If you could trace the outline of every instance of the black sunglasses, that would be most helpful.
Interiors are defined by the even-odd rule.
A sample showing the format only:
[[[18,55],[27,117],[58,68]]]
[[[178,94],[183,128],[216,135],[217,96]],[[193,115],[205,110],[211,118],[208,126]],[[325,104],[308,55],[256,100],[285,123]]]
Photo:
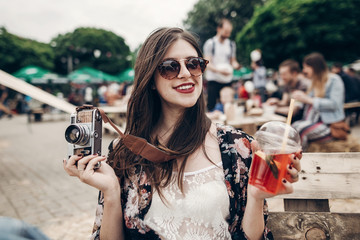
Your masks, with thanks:
[[[181,67],[180,62],[177,60],[172,59],[168,59],[160,63],[160,64],[157,69],[162,77],[169,80],[173,79],[177,77],[180,71]],[[189,57],[191,58],[184,59],[185,65],[187,69],[190,73],[191,75],[196,77],[201,75],[204,72],[209,61],[200,57]]]

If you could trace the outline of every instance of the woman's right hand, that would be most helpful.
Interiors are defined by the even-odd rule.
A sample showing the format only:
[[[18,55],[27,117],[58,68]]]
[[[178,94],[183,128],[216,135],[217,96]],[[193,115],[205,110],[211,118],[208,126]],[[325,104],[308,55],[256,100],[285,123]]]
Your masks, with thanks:
[[[300,102],[307,104],[313,104],[313,100],[309,95],[304,92],[299,90],[294,90],[296,91],[292,92],[291,97]]]
[[[104,194],[119,190],[119,183],[114,171],[104,160],[106,160],[106,156],[90,155],[85,157],[81,156],[73,155],[66,161],[65,159],[63,162],[63,166],[66,172],[71,176],[75,176],[79,178],[83,182],[87,184],[96,188],[104,193]],[[101,167],[95,170],[93,169],[98,162],[102,162]]]

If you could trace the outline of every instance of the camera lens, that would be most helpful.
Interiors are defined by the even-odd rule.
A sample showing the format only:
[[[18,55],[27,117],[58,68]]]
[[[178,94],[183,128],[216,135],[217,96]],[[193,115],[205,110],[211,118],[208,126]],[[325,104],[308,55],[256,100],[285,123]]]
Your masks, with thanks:
[[[68,127],[65,132],[65,137],[66,141],[72,144],[82,145],[86,145],[88,143],[90,136],[90,131],[88,127],[83,125],[76,125],[75,124],[68,126]]]

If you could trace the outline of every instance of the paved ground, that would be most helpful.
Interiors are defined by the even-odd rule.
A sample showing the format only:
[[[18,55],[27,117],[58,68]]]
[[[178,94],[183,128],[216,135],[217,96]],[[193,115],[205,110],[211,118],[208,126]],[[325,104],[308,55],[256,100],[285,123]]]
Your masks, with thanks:
[[[98,191],[82,183],[77,179],[68,176],[62,168],[62,159],[66,156],[67,146],[64,137],[64,132],[69,123],[67,116],[45,116],[44,122],[28,124],[25,116],[17,116],[12,119],[0,118],[0,216],[8,216],[20,219],[39,227],[52,239],[56,240],[65,239],[70,240],[87,239],[91,232]],[[103,153],[107,153],[106,148],[114,136],[105,135],[103,139]],[[360,127],[355,127],[351,133],[360,139]]]
[[[43,122],[28,124],[25,116],[18,116],[11,119],[4,118],[0,119],[0,216],[8,216],[23,220],[39,227],[52,239],[86,239],[91,232],[97,198],[97,190],[82,183],[77,179],[68,176],[62,167],[62,159],[66,156],[67,146],[64,137],[64,132],[69,123],[66,116],[47,116]],[[103,153],[107,153],[106,147],[114,136],[106,135],[103,142]]]

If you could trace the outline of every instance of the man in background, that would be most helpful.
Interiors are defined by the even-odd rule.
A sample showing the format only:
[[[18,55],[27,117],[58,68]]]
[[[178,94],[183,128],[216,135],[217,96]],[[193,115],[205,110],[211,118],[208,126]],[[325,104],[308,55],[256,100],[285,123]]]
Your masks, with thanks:
[[[1,85],[0,86],[0,116],[1,118],[3,114],[6,114],[10,119],[12,116],[12,111],[6,106],[8,98],[8,90],[5,86]]]
[[[230,86],[232,81],[233,69],[240,69],[240,65],[236,59],[236,46],[234,42],[229,39],[233,28],[231,22],[227,19],[222,19],[219,23],[217,27],[217,34],[213,37],[207,40],[204,45],[204,58],[210,61],[209,62],[205,75],[207,82],[207,107],[209,111],[213,110],[219,98],[219,93],[222,88],[226,86]]]
[[[357,102],[360,101],[360,81],[358,78],[351,76],[348,74],[344,72],[342,64],[338,62],[335,62],[332,66],[331,71],[336,74],[340,76],[344,83],[345,91],[345,103]],[[349,120],[350,127],[355,125],[359,122],[360,112],[360,108],[356,107],[358,108],[355,108],[345,109],[345,112],[346,116]]]
[[[306,92],[310,84],[306,79],[300,77],[300,71],[301,73],[300,67],[297,61],[289,59],[282,62],[279,66],[279,75],[284,84],[284,88],[281,99],[275,98],[271,98],[266,101],[266,104],[273,105],[277,106],[275,112],[281,115],[287,116],[289,109],[290,102],[291,98],[291,93],[296,90],[300,90]],[[302,117],[302,105],[298,104],[295,104],[293,119],[294,122]]]
[[[344,83],[345,89],[345,103],[359,101],[360,99],[360,85],[359,81],[356,78],[352,77],[343,71],[343,68],[341,63],[335,62],[332,66],[331,71],[336,74],[340,76]]]

